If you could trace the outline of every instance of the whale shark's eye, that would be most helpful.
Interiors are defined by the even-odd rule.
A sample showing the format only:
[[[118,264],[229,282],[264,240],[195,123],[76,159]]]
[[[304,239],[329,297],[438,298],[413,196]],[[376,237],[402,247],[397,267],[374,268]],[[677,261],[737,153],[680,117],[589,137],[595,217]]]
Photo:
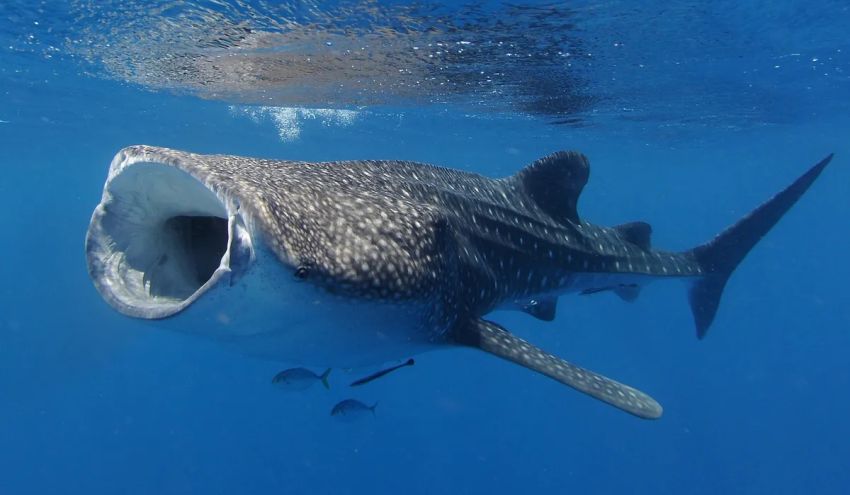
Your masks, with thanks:
[[[309,275],[309,267],[305,265],[301,265],[295,270],[294,275],[296,278],[301,280],[306,279]]]

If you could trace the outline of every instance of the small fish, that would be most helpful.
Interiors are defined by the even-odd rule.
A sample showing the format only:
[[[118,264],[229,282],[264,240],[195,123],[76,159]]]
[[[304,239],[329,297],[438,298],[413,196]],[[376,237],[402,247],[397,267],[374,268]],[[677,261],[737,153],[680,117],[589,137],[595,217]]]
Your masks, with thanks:
[[[332,408],[331,415],[345,421],[352,421],[364,415],[368,412],[372,412],[373,417],[378,403],[376,402],[372,406],[368,406],[358,400],[352,399],[347,399],[338,403]]]
[[[393,371],[403,367],[410,366],[414,365],[414,359],[410,358],[404,363],[397,365],[391,367],[374,373],[366,377],[359,379],[355,381],[350,384],[351,387],[359,386],[374,380],[383,376]]]
[[[312,386],[315,382],[320,381],[326,389],[330,389],[328,379],[331,369],[329,368],[323,373],[320,376],[305,368],[292,368],[280,372],[272,378],[272,383],[280,385],[287,390],[300,391],[305,390]]]

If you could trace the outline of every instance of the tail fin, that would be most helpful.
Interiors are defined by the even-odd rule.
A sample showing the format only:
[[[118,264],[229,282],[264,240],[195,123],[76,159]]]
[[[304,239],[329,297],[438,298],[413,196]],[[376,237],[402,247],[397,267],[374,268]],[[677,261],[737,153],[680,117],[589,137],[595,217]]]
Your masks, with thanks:
[[[789,186],[758,207],[736,223],[722,232],[709,242],[695,248],[691,252],[706,274],[693,285],[689,297],[699,339],[703,339],[715,316],[723,290],[732,272],[755,245],[803,195],[833,158],[831,154],[807,171]]]
[[[332,369],[333,368],[328,368],[320,377],[322,383],[325,388],[329,390],[330,388],[328,380],[329,375]]]
[[[376,415],[376,408],[378,404],[377,400],[372,406],[368,407],[374,416]]]

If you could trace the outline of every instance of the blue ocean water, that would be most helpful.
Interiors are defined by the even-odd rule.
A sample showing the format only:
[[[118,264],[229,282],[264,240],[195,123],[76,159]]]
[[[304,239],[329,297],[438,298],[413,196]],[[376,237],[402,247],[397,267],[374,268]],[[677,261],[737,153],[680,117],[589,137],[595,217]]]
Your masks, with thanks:
[[[30,2],[7,0],[0,4],[0,119],[2,230],[0,326],[0,493],[567,493],[846,493],[850,488],[850,364],[848,230],[850,131],[850,11],[844,2],[693,2],[548,4],[355,2]],[[352,392],[344,389],[360,372],[333,371],[330,391],[315,386],[302,394],[282,394],[269,380],[288,364],[248,358],[210,341],[159,330],[156,325],[122,317],[105,304],[89,281],[83,253],[84,236],[113,155],[124,146],[142,143],[194,151],[310,161],[387,158],[422,161],[501,177],[556,149],[578,149],[590,158],[593,173],[580,201],[581,216],[602,225],[643,219],[653,224],[653,245],[681,250],[708,240],[830,152],[837,154],[829,170],[735,272],[708,338],[697,342],[682,283],[657,283],[629,305],[609,294],[561,299],[557,320],[545,324],[520,313],[496,312],[493,319],[547,350],[652,393],[666,408],[660,421],[641,421],[526,370],[472,350],[449,350],[419,355],[415,364]],[[341,425],[328,414],[334,403],[351,395],[378,406],[375,417]]]

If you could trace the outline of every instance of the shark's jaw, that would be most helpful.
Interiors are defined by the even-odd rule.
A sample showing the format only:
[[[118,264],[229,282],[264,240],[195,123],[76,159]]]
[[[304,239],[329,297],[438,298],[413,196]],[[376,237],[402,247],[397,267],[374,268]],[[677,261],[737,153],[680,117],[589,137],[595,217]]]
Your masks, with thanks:
[[[120,312],[129,316],[148,319],[160,319],[179,313],[221,282],[230,283],[247,269],[255,255],[251,240],[235,202],[208,187],[196,178],[179,168],[151,161],[138,161],[132,157],[123,157],[123,161],[114,162],[105,186],[102,200],[94,212],[87,235],[86,250],[89,272],[98,290],[108,303]]]
[[[432,347],[421,325],[424,304],[388,304],[335,296],[294,274],[297,268],[272,251],[264,241],[264,233],[244,206],[255,199],[248,197],[235,197],[221,188],[207,183],[191,159],[130,152],[119,152],[111,166],[101,202],[94,211],[86,237],[86,254],[89,273],[99,293],[112,307],[124,315],[147,320],[164,320],[158,326],[230,343],[243,353],[307,365],[357,367],[405,357]]]

